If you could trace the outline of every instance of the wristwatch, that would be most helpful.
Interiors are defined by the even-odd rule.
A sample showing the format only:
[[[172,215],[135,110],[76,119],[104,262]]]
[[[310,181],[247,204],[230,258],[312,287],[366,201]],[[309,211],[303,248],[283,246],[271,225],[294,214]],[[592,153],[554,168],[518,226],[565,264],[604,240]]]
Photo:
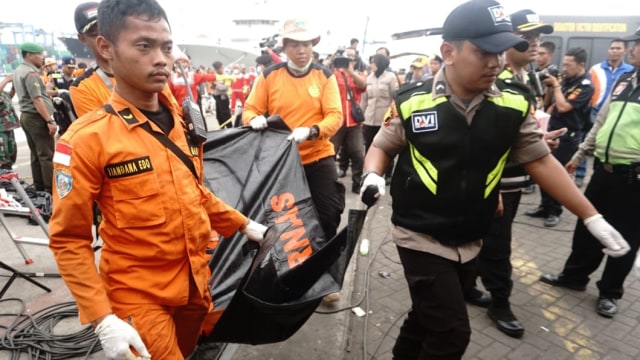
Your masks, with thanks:
[[[318,138],[319,136],[319,128],[317,125],[313,125],[310,129],[309,135],[308,138],[310,140],[314,140]]]
[[[50,120],[47,121],[47,124],[50,124],[57,125],[57,121],[56,123],[55,119],[53,115],[51,115]]]

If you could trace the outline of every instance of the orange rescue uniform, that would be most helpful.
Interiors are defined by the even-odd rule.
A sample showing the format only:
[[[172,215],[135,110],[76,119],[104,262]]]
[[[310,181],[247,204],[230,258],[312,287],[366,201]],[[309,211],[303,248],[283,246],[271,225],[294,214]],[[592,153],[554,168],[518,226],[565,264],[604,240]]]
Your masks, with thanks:
[[[296,76],[290,73],[284,62],[269,68],[258,77],[246,103],[242,114],[243,122],[246,126],[256,116],[265,114],[280,115],[291,130],[300,127],[310,127],[316,124],[320,130],[318,139],[303,142],[298,145],[302,162],[305,165],[315,161],[335,155],[333,145],[329,140],[341,127],[343,118],[342,109],[338,86],[335,77],[331,71],[316,64],[312,64],[307,74]]]
[[[113,311],[118,315],[118,308],[126,308],[127,304],[147,304],[175,307],[187,305],[191,296],[210,303],[208,288],[208,263],[205,251],[210,239],[212,227],[227,238],[248,222],[246,217],[217,198],[203,184],[202,147],[192,147],[187,141],[175,99],[159,94],[160,100],[173,116],[175,126],[167,136],[192,160],[200,179],[196,180],[193,174],[177,156],[142,128],[141,124],[148,123],[155,132],[162,132],[137,109],[114,92],[109,101],[119,116],[107,113],[102,107],[79,118],[59,140],[54,158],[53,215],[50,221],[50,245],[62,276],[77,302],[81,323],[93,321]],[[92,245],[92,208],[95,200],[104,215],[99,231],[104,243],[100,260],[100,275],[96,270]],[[162,358],[163,351],[153,353],[152,336],[137,328],[155,359]],[[167,336],[181,335],[178,331]]]

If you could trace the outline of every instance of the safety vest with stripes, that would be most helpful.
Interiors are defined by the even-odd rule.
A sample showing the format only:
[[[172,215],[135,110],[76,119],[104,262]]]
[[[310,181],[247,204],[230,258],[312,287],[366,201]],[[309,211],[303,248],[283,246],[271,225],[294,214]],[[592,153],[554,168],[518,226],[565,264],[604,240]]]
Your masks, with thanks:
[[[488,232],[491,220],[496,211],[499,183],[512,146],[518,136],[520,127],[529,112],[529,103],[523,94],[514,89],[502,90],[502,97],[487,97],[477,110],[471,123],[467,123],[465,116],[453,107],[446,96],[432,97],[432,80],[421,85],[399,90],[395,96],[395,103],[404,128],[408,144],[399,155],[391,186],[393,201],[392,223],[411,230],[431,235],[446,245],[458,245],[480,239]]]

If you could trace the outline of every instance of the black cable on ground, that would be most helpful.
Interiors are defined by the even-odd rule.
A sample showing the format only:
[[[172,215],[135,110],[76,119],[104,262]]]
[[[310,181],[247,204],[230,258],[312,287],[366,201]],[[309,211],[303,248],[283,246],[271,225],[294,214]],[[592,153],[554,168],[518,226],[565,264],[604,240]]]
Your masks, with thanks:
[[[363,334],[362,351],[364,360],[373,359],[378,351],[383,341],[389,334],[394,325],[407,314],[409,309],[400,314],[383,335],[372,354],[368,357],[367,344],[367,327],[370,310],[369,293],[371,274],[371,267],[379,252],[389,260],[395,263],[400,263],[392,259],[382,250],[382,246],[390,242],[388,238],[390,234],[388,229],[385,235],[378,245],[373,253],[369,252],[367,264],[365,271],[365,278],[361,297],[353,304],[330,311],[322,311],[316,310],[315,313],[322,314],[333,314],[358,307],[365,301],[365,313],[363,321]],[[372,226],[374,222],[368,222],[364,238],[370,239],[372,234]],[[377,208],[375,206],[369,214],[369,219],[374,219]]]
[[[0,304],[8,302],[17,302],[20,306],[19,313],[0,314],[0,317],[16,317],[9,326],[1,326],[5,331],[0,340],[0,350],[6,350],[11,351],[11,360],[19,360],[22,354],[26,354],[30,360],[57,360],[83,356],[86,360],[90,354],[101,350],[100,343],[91,326],[86,326],[82,329],[74,333],[64,334],[58,334],[60,329],[56,329],[57,324],[68,318],[78,318],[77,305],[73,302],[67,302],[50,306],[32,314],[25,313],[25,304],[23,300],[15,298],[0,300]]]

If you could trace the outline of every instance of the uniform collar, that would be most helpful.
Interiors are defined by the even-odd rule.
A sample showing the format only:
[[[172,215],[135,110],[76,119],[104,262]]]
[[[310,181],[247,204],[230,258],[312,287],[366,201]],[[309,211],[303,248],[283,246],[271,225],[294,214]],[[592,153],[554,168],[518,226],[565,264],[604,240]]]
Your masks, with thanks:
[[[27,61],[23,61],[22,64],[23,64],[30,68],[34,71],[38,72],[40,71],[36,66],[31,63]]]
[[[142,124],[150,120],[136,107],[131,104],[123,98],[115,91],[113,91],[108,102],[119,115],[121,120],[129,130]],[[182,121],[180,110],[175,102],[171,100],[162,92],[157,94],[160,101],[171,113],[174,119],[178,118]],[[151,126],[155,129],[156,125],[151,121]]]

